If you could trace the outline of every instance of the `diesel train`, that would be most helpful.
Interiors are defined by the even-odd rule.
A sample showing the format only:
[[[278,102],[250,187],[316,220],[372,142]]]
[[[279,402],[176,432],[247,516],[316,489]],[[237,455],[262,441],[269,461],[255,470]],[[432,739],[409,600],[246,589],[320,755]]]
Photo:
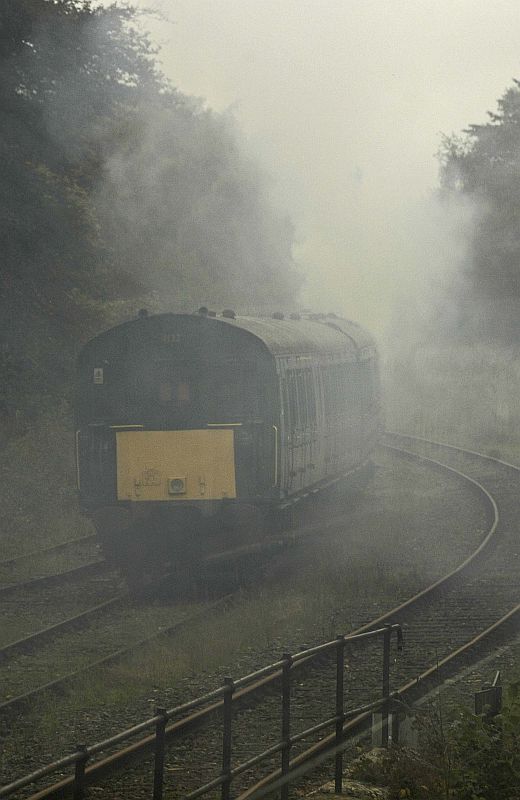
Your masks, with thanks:
[[[78,359],[76,402],[76,441],[78,484],[82,507],[92,517],[107,557],[138,575],[152,565],[197,558],[197,548],[210,547],[246,507],[270,517],[305,497],[355,474],[367,466],[381,430],[380,391],[376,348],[372,337],[357,324],[331,315],[249,317],[228,310],[217,315],[203,308],[196,313],[139,314],[137,318],[98,335],[85,346]]]

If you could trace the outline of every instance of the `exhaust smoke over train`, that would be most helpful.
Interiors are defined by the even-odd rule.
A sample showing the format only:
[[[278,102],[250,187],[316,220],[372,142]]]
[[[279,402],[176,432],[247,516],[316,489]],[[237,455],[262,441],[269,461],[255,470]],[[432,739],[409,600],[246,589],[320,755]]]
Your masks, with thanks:
[[[464,188],[456,175],[463,172],[461,132],[473,123],[482,123],[519,68],[515,38],[516,10],[513,3],[501,2],[499,11],[463,2],[454,6],[425,0],[415,3],[354,2],[296,3],[179,2],[174,6],[158,0],[152,5],[160,17],[151,26],[165,71],[181,89],[204,98],[210,107],[232,113],[247,136],[248,148],[272,177],[270,193],[277,205],[288,210],[296,227],[292,253],[305,282],[298,299],[306,306],[357,318],[378,336],[388,373],[391,409],[422,403],[431,394],[431,374],[426,353],[441,347],[448,363],[456,347],[455,363],[485,362],[491,371],[497,346],[506,362],[511,358],[501,348],[512,344],[516,304],[514,287],[494,289],[493,274],[499,259],[490,260],[483,239],[494,249],[502,237],[490,211],[490,200],[472,180],[468,163]],[[458,367],[439,378],[438,392],[444,406],[460,371]],[[507,204],[509,178],[507,165],[497,179]],[[471,387],[464,382],[476,405],[482,402],[481,386]],[[488,47],[490,29],[502,43],[499,49]],[[400,397],[403,375],[414,399]],[[499,187],[491,204],[500,205]],[[483,355],[476,357],[473,351],[484,346]],[[517,261],[508,260],[514,273]]]

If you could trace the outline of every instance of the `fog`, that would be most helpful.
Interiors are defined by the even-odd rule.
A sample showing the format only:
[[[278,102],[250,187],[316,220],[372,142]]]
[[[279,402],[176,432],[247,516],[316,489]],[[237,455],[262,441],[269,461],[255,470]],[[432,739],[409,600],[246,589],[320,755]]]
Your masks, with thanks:
[[[161,46],[160,58],[166,75],[181,91],[204,98],[209,106],[219,111],[230,109],[246,136],[250,153],[271,177],[271,195],[296,223],[295,259],[307,277],[302,302],[319,310],[334,310],[365,323],[382,339],[392,330],[400,339],[412,336],[412,321],[435,317],[441,302],[449,318],[449,297],[442,294],[466,257],[463,232],[472,209],[438,209],[434,194],[437,184],[438,163],[435,157],[443,133],[459,132],[473,122],[482,122],[519,69],[517,32],[520,14],[517,3],[509,1],[487,3],[465,0],[457,2],[358,0],[299,1],[247,0],[141,0],[136,5],[155,9],[163,18],[146,20],[155,41]]]

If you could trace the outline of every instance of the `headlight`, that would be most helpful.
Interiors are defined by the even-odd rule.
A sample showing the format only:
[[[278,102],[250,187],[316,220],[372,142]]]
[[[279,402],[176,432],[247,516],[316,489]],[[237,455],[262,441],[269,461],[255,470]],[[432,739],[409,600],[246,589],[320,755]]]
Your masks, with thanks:
[[[169,494],[176,494],[174,495],[182,494],[186,492],[186,477],[175,477],[168,479],[168,490]]]

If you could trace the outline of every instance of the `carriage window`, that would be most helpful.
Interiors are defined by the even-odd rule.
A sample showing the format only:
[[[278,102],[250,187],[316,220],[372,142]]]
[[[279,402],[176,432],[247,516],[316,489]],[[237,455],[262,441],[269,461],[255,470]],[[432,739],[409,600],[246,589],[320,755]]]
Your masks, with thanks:
[[[158,400],[162,403],[169,403],[174,402],[178,405],[181,406],[189,404],[191,398],[190,395],[190,384],[185,380],[176,380],[172,381],[160,381],[158,388]]]
[[[160,382],[159,387],[159,402],[171,402],[173,395],[172,384],[164,382]]]
[[[177,400],[180,405],[184,405],[190,402],[190,384],[184,381],[180,381],[177,385]]]
[[[308,369],[301,370],[287,370],[282,385],[283,402],[287,428],[292,431],[316,425],[316,403],[315,390],[312,371]]]

